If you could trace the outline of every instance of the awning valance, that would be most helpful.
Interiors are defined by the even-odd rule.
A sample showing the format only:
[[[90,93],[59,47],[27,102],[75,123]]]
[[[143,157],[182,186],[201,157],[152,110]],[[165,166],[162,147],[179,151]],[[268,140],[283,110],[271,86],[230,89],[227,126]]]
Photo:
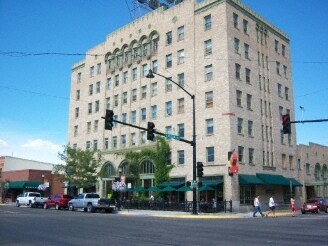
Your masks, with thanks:
[[[290,180],[288,181],[290,181],[292,186],[303,186],[300,182],[293,178],[286,178]]]
[[[42,184],[42,182],[40,181],[12,181],[10,182],[9,183],[9,188],[14,189],[19,189],[32,188],[37,189],[40,184]]]
[[[262,185],[265,183],[255,175],[241,174],[238,175],[239,179],[239,184],[242,185]]]
[[[290,185],[290,181],[286,178],[284,176],[280,175],[269,174],[257,173],[256,176],[263,181],[265,185],[273,185],[288,186]]]

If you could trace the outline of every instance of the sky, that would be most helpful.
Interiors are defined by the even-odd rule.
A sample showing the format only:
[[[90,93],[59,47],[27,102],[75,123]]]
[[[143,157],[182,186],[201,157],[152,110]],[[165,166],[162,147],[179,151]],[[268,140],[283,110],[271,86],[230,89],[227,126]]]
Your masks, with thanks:
[[[6,155],[33,160],[48,162],[56,164],[61,162],[57,153],[63,151],[63,146],[67,144],[68,130],[68,118],[71,70],[74,63],[84,59],[83,55],[91,48],[105,41],[107,35],[134,20],[144,10],[135,8],[130,0],[0,0],[0,156]],[[289,35],[291,41],[292,79],[294,88],[295,120],[328,119],[328,101],[325,97],[328,93],[328,50],[327,46],[328,34],[328,0],[311,1],[307,0],[242,0],[240,1],[271,23]],[[295,124],[297,132],[297,144],[307,144],[311,142],[328,146],[328,122]]]

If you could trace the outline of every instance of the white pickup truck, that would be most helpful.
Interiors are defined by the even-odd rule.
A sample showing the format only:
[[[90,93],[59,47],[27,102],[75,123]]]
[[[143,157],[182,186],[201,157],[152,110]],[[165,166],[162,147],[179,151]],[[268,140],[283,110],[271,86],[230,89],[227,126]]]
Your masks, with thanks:
[[[41,206],[42,207],[47,198],[45,198],[41,197],[41,194],[37,192],[26,192],[21,195],[17,197],[16,202],[16,206],[19,207],[22,205],[26,205],[32,207],[37,207]]]
[[[98,211],[113,212],[115,209],[115,201],[110,199],[102,198],[100,198],[99,194],[93,193],[84,193],[80,194],[76,197],[68,202],[68,207],[70,211],[73,211],[77,209],[82,209],[86,212],[93,212]]]

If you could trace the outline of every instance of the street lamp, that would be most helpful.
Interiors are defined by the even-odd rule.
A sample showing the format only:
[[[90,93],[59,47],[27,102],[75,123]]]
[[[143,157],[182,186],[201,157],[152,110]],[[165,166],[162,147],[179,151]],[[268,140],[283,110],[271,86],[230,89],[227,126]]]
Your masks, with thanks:
[[[193,95],[186,90],[180,85],[171,79],[155,72],[151,70],[149,70],[149,73],[145,76],[148,78],[153,78],[155,77],[154,74],[166,79],[172,82],[180,88],[190,96],[192,100],[193,104],[193,141],[192,139],[191,144],[193,147],[193,190],[192,188],[193,194],[193,207],[192,214],[197,214],[197,206],[196,189],[195,185],[196,179],[196,128],[195,109],[195,95]]]

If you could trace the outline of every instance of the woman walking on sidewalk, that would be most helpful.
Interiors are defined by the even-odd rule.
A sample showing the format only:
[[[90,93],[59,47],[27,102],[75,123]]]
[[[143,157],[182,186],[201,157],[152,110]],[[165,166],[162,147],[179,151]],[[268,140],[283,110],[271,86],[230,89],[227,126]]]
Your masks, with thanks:
[[[266,217],[268,217],[269,214],[272,213],[274,218],[275,216],[276,218],[275,213],[275,207],[276,205],[273,198],[273,196],[272,194],[269,200],[269,208],[270,210],[266,213]]]
[[[256,217],[256,213],[259,212],[263,218],[264,216],[264,215],[261,210],[259,198],[259,196],[256,196],[254,199],[254,208],[253,217]]]
[[[296,204],[296,203],[293,197],[291,197],[290,202],[291,203],[291,207],[292,217],[295,217],[296,209],[297,211]]]

